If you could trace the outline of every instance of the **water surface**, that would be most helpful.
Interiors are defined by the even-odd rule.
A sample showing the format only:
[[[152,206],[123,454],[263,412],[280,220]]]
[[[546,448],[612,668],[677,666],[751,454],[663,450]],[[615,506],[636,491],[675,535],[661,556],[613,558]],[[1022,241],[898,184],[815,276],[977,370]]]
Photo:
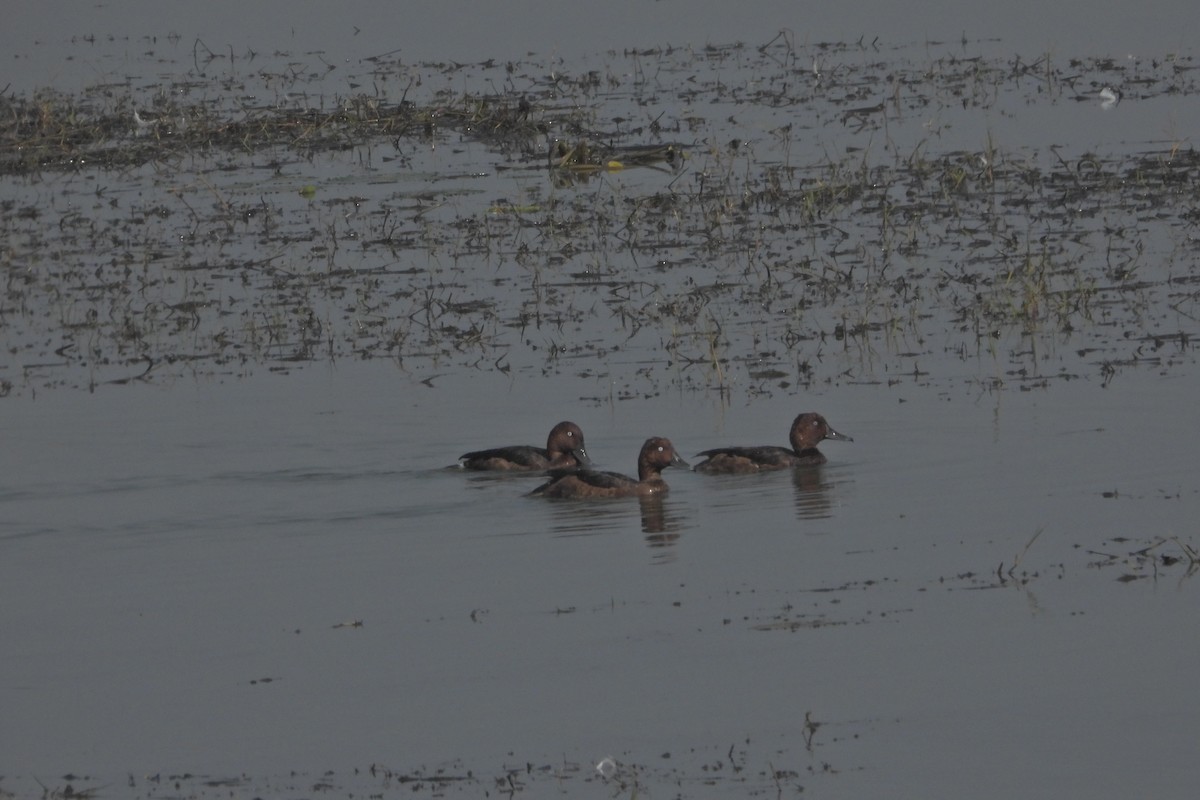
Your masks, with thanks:
[[[385,28],[371,6],[348,5],[336,21],[240,13],[236,30],[222,16],[149,5],[115,29],[104,5],[75,11],[86,41],[26,11],[6,31],[30,81],[126,114],[172,85],[171,101],[215,109],[328,108],[367,85],[380,102],[455,103],[510,76],[555,120],[553,72],[611,74],[611,88],[588,89],[594,125],[624,144],[683,142],[691,155],[680,169],[632,169],[558,183],[544,158],[447,125],[422,139],[351,141],[345,148],[179,151],[164,129],[163,157],[128,169],[50,164],[4,176],[5,267],[0,588],[0,790],[20,795],[95,790],[97,796],[535,793],[709,796],[1182,796],[1192,782],[1199,707],[1189,687],[1200,652],[1188,631],[1196,605],[1195,236],[1189,189],[1195,84],[1177,24],[1155,25],[1167,9],[1076,13],[1028,34],[1021,3],[975,19],[819,8],[799,21],[722,7],[720,25],[666,2],[620,4],[588,25],[563,24],[537,3],[505,8],[513,36],[496,37],[492,11],[452,23],[431,11]],[[566,503],[527,498],[538,477],[476,475],[450,468],[463,451],[541,440],[557,420],[577,421],[599,466],[629,473],[646,436],[668,435],[685,456],[724,444],[783,444],[793,416],[817,409],[855,442],[825,442],[825,467],[730,478],[668,470],[669,494],[658,502]],[[894,72],[912,80],[900,103],[858,125],[845,112],[879,101]],[[805,217],[800,200],[824,185],[856,193]],[[967,106],[951,89],[978,61],[980,78]],[[1114,109],[1101,109],[1100,89],[1120,77],[1124,95]],[[189,64],[196,39],[232,58]],[[1050,48],[1048,91],[1030,68]],[[404,64],[363,62],[399,46]],[[651,133],[646,108],[676,128]]]

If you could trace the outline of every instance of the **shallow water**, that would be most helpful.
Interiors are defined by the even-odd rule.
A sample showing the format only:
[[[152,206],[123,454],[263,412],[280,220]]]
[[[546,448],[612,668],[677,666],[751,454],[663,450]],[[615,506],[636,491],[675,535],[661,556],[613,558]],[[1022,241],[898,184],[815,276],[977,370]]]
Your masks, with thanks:
[[[1028,207],[1062,222],[1027,223],[1103,283],[1089,312],[1068,315],[1069,326],[997,315],[982,337],[954,308],[996,264],[976,257],[970,222],[935,215],[918,223],[920,248],[898,266],[916,287],[881,326],[859,336],[832,333],[871,291],[836,290],[737,270],[807,258],[874,274],[879,220],[866,202],[806,230],[794,219],[761,230],[762,259],[693,244],[705,235],[683,207],[662,263],[615,244],[608,229],[566,233],[489,214],[500,198],[618,205],[661,196],[676,175],[633,169],[590,184],[549,187],[545,169],[462,136],[389,150],[382,143],[304,157],[196,157],[194,174],[151,166],[6,177],[8,252],[0,499],[0,791],[26,796],[95,789],[98,796],[533,793],[710,796],[1185,796],[1193,781],[1200,703],[1190,691],[1200,647],[1189,632],[1196,605],[1195,325],[1195,231],[1186,193],[1161,196],[1105,187]],[[1101,112],[1090,80],[1046,103],[1018,80],[982,116],[939,105],[934,129],[910,108],[880,130],[851,130],[838,119],[843,102],[809,97],[810,127],[784,144],[770,134],[790,111],[740,99],[773,74],[753,48],[701,57],[661,54],[660,90],[596,98],[611,117],[654,95],[659,110],[684,119],[689,103],[672,93],[692,70],[714,104],[701,135],[754,139],[743,166],[693,160],[680,181],[726,165],[751,187],[761,162],[788,157],[807,170],[827,153],[869,144],[876,168],[925,141],[935,162],[996,136],[1010,161],[1051,172],[1059,159],[1118,163],[1178,138],[1196,117],[1190,62],[1180,62],[1178,98],[1162,65],[1125,67],[1124,76],[1154,73],[1154,96]],[[472,474],[451,468],[459,454],[482,446],[539,442],[560,418],[579,422],[598,466],[628,473],[646,436],[668,435],[685,457],[720,444],[783,444],[793,416],[817,409],[855,442],[825,442],[825,467],[734,478],[667,470],[671,493],[657,502],[559,503],[526,497],[539,478]],[[305,355],[247,338],[232,357],[206,360],[211,340],[292,308],[278,276],[241,268],[279,255],[295,271],[361,267],[363,274],[311,289],[330,326],[356,295],[392,325],[410,318],[408,272],[434,274],[456,325],[494,307],[490,344],[411,339],[389,357],[368,338]],[[143,338],[157,365],[149,374],[83,316],[97,287],[76,281],[70,266],[105,268],[112,254],[75,232],[82,217],[104,231],[128,228],[150,301],[180,305],[198,285],[221,302]],[[172,250],[203,192],[270,210]],[[135,85],[179,78],[181,52],[162,61],[109,39],[85,69],[64,66],[63,89],[124,51]],[[886,44],[881,54],[837,50],[847,85],[933,61],[918,48]],[[725,281],[706,302],[724,325],[721,355],[707,359],[697,320],[659,310]],[[427,217],[411,244],[388,249],[369,240],[381,209],[408,209]],[[481,218],[501,243],[484,255],[456,243],[453,231]],[[532,303],[522,243],[535,251],[538,325],[511,325]],[[282,43],[254,27],[266,62],[311,34],[302,21]],[[814,336],[794,341],[778,314],[798,304]],[[978,40],[971,53],[1041,50],[1043,42]],[[503,69],[482,66],[449,72],[446,82],[485,83]],[[58,39],[20,51],[33,61],[84,46]],[[1134,252],[1136,281],[1113,277],[1112,259]],[[359,247],[318,253],[326,227]],[[636,58],[581,54],[582,62],[629,68]],[[360,67],[340,61],[342,72],[310,84],[323,93]],[[764,217],[730,215],[721,230],[752,230]],[[295,191],[310,180],[335,199],[310,203]],[[56,274],[19,300],[20,276]],[[178,175],[204,178],[205,191],[179,191]],[[43,208],[32,222],[12,209]]]
[[[54,84],[68,89],[110,74],[152,76],[163,70],[147,70],[142,60],[192,58],[194,48],[234,54],[252,71],[251,60],[282,52],[295,55],[318,52],[335,68],[368,56],[397,52],[410,61],[452,61],[470,63],[490,58],[511,59],[534,53],[559,57],[567,65],[595,53],[666,46],[697,47],[741,41],[757,45],[788,29],[803,44],[866,41],[934,45],[967,39],[987,43],[992,54],[1012,53],[1139,57],[1190,50],[1194,7],[1180,0],[1153,0],[1136,5],[1103,7],[1075,0],[1051,6],[1026,0],[901,3],[869,0],[855,5],[853,14],[833,3],[800,8],[786,0],[760,0],[749,7],[707,2],[702,10],[670,1],[615,0],[599,15],[586,3],[531,0],[486,8],[461,0],[400,10],[376,0],[346,0],[332,17],[323,7],[302,8],[270,1],[249,6],[181,7],[141,0],[114,6],[101,3],[86,5],[54,0],[15,9],[0,34],[0,45],[20,67],[7,77],[15,90]]]
[[[526,395],[490,377],[466,376],[435,392],[394,371],[356,365],[232,383],[11,399],[6,408],[2,638],[11,643],[4,674],[12,789],[70,771],[101,784],[145,774],[240,775],[254,787],[293,770],[335,771],[335,785],[357,786],[350,772],[376,763],[412,775],[458,762],[484,783],[510,763],[573,763],[581,781],[604,755],[638,767],[645,785],[694,780],[686,794],[703,794],[704,765],[722,763],[718,795],[735,783],[766,789],[761,770],[794,770],[784,783],[830,793],[939,790],[1043,796],[1086,785],[1102,797],[1147,790],[1170,795],[1186,782],[1198,707],[1185,688],[1199,653],[1187,630],[1197,588],[1184,563],[1154,564],[1157,555],[1182,555],[1172,536],[1194,544],[1195,466],[1176,442],[1193,418],[1184,381],[1162,382],[1155,390],[1076,383],[1050,391],[949,398],[933,390],[848,387],[731,410],[693,396],[605,405],[580,403],[556,380],[535,387],[542,403],[585,427],[594,459],[626,470],[644,433],[666,433],[689,453],[714,443],[782,439],[798,401],[822,408],[857,441],[825,444],[831,463],[816,471],[729,479],[668,471],[672,491],[660,505],[547,503],[522,496],[537,478],[490,478],[444,469],[461,450],[545,428]],[[1101,767],[1116,752],[1133,765],[1114,776]],[[471,413],[480,395],[490,396],[491,421]],[[1165,539],[1147,563],[1129,554]],[[822,725],[805,747],[805,714]],[[749,773],[731,774],[730,746]]]

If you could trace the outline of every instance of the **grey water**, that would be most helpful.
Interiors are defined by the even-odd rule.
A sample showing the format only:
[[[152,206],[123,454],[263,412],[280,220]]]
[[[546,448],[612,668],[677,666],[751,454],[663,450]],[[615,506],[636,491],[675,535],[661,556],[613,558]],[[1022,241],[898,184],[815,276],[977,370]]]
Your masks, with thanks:
[[[472,773],[440,790],[483,795],[494,776],[519,774],[520,791],[699,796],[770,793],[789,796],[1180,797],[1195,785],[1200,699],[1191,688],[1200,651],[1195,635],[1198,487],[1195,355],[1123,369],[1111,382],[1089,374],[1039,387],[987,382],[956,354],[922,362],[938,379],[883,375],[760,392],[691,391],[656,370],[658,391],[626,392],[650,346],[636,343],[604,370],[501,373],[445,364],[347,360],[121,385],[17,391],[0,400],[0,791],[40,797],[42,787],[96,787],[97,796],[170,796],[172,775],[198,795],[221,790],[199,779],[233,780],[261,795],[311,793],[321,780],[348,790],[412,794],[412,787],[365,777],[373,764],[403,774]],[[665,1],[606,5],[518,3],[482,10],[461,2],[412,9],[368,2],[297,13],[288,5],[221,6],[39,4],[18,9],[0,34],[16,90],[159,78],[143,37],[178,37],[167,72],[196,43],[237,53],[319,50],[335,65],[399,48],[413,59],[517,59],[534,50],[566,65],[603,61],[605,50],[740,40],[762,45],[783,28],[802,40],[982,41],[990,51],[1151,57],[1188,48],[1198,12],[1185,3],[1093,10],[1083,5],[953,4],[940,11],[894,4],[804,9],[782,2],[705,8]],[[492,445],[539,442],[560,418],[580,423],[599,467],[632,473],[639,444],[649,435],[668,435],[685,457],[720,444],[783,444],[793,416],[816,409],[855,442],[825,442],[823,468],[724,478],[670,469],[662,502],[553,503],[526,497],[538,478],[469,474],[452,468],[459,453]],[[1087,130],[1113,149],[1123,147],[1140,122],[1125,102],[1112,131]],[[1158,107],[1159,128],[1196,110]],[[606,757],[619,763],[624,784],[594,769]],[[1195,270],[1194,251],[1181,246],[1181,271]],[[19,197],[30,187],[6,180],[0,192]],[[20,384],[22,365],[10,360],[3,376]],[[1194,334],[1194,320],[1181,313],[1172,322]]]

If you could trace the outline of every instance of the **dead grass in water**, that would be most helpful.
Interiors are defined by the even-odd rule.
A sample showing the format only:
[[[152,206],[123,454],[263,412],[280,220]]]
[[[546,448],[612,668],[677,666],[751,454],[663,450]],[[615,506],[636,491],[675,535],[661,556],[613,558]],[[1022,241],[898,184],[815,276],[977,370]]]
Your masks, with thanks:
[[[307,89],[318,73],[259,73],[283,101],[251,104],[252,91],[226,76],[184,77],[142,106],[128,86],[103,85],[79,94],[0,95],[0,216],[6,239],[0,262],[5,291],[0,313],[8,356],[0,391],[155,380],[181,375],[235,375],[329,359],[386,359],[407,370],[474,369],[604,379],[617,398],[647,396],[667,388],[767,393],[831,381],[892,382],[963,379],[989,390],[1079,378],[1111,381],[1130,368],[1190,366],[1200,278],[1195,272],[1200,158],[1187,140],[1103,153],[980,139],[976,150],[939,144],[980,110],[1097,102],[1109,84],[1143,97],[1191,97],[1196,91],[1192,61],[1177,57],[1125,65],[1106,60],[931,58],[919,62],[865,43],[796,46],[785,34],[764,45],[611,53],[604,68],[569,75],[556,64],[403,65],[378,58],[361,65],[375,92],[330,97]],[[361,183],[307,182],[304,173],[359,169]],[[461,74],[491,91],[431,89],[437,79]],[[441,158],[439,170],[422,172],[432,152]]]

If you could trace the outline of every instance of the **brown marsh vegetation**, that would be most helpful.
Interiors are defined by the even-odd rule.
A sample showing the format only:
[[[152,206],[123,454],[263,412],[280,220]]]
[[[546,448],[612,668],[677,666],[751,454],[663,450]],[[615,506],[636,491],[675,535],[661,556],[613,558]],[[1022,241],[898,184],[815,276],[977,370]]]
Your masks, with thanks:
[[[1196,95],[1195,67],[1190,58],[1131,61],[934,56],[862,43],[797,47],[783,34],[767,44],[610,53],[597,69],[571,75],[556,61],[409,65],[387,57],[367,59],[331,93],[329,67],[238,68],[196,43],[192,64],[151,89],[118,81],[73,94],[0,95],[0,206],[4,393],[292,368],[315,360],[384,359],[426,381],[448,368],[571,376],[605,382],[618,399],[675,389],[762,393],[820,382],[956,381],[991,389],[1077,378],[1110,381],[1130,367],[1166,371],[1190,362],[1200,280],[1196,267],[1200,159],[1190,141],[1154,131],[1099,152],[1083,135],[1117,118],[1100,108],[1122,92],[1113,114]]]

